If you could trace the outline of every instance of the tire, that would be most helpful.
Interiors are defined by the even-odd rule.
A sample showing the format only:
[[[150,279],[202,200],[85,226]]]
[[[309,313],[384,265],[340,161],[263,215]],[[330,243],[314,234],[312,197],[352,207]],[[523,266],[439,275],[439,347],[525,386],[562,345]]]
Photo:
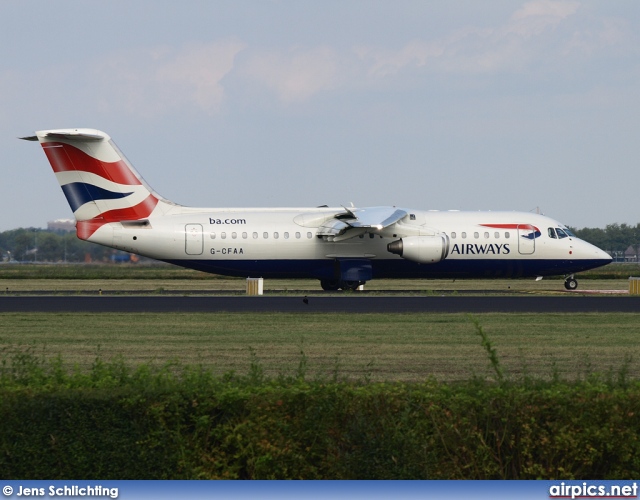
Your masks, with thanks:
[[[320,283],[323,290],[328,291],[337,291],[340,287],[340,282],[337,280],[320,280]]]
[[[360,286],[361,282],[359,281],[343,281],[340,283],[340,287],[342,290],[349,291],[354,291]]]
[[[578,282],[574,278],[570,278],[566,280],[565,279],[564,285],[567,290],[576,290],[578,287]]]

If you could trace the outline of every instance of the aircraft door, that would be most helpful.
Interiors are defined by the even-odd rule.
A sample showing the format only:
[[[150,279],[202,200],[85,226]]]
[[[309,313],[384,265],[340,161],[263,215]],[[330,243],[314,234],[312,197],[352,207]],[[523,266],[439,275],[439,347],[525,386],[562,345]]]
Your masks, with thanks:
[[[518,235],[518,249],[520,254],[527,255],[533,254],[535,251],[535,238],[540,235],[537,230],[534,226],[527,224],[518,225],[517,229]]]
[[[201,224],[186,224],[185,229],[185,251],[187,255],[202,255],[204,246],[203,233],[203,228]]]

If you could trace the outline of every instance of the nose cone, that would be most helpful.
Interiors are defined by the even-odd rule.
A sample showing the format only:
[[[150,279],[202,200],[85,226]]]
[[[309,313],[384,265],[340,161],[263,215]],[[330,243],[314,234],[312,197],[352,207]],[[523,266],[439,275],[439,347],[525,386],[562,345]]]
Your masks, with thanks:
[[[574,253],[576,258],[584,261],[587,266],[588,264],[588,269],[599,267],[606,265],[612,262],[612,258],[608,253],[594,245],[576,238],[573,242]]]

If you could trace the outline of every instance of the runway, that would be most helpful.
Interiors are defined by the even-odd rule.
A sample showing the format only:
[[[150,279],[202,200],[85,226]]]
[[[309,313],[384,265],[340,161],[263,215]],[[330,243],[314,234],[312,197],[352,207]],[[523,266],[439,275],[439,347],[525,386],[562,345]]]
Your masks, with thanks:
[[[306,296],[302,295],[288,296],[0,296],[0,312],[20,312],[133,313],[246,312],[329,313],[337,312],[350,313],[403,313],[416,312],[469,313],[495,312],[514,313],[579,313],[598,312],[603,313],[640,312],[640,296],[596,296],[578,295],[556,296],[348,296],[324,296],[314,295]]]

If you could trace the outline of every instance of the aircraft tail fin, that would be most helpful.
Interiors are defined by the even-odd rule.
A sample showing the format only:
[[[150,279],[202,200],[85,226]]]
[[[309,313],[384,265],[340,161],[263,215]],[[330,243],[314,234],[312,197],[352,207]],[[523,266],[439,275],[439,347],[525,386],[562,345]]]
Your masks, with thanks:
[[[100,131],[91,129],[62,129],[36,132],[36,136],[24,137],[25,140],[39,141],[50,163],[77,221],[76,227],[78,238],[87,239],[103,225],[111,222],[140,220],[149,216],[159,204],[171,203],[161,197],[151,189],[119,150],[108,135]]]

